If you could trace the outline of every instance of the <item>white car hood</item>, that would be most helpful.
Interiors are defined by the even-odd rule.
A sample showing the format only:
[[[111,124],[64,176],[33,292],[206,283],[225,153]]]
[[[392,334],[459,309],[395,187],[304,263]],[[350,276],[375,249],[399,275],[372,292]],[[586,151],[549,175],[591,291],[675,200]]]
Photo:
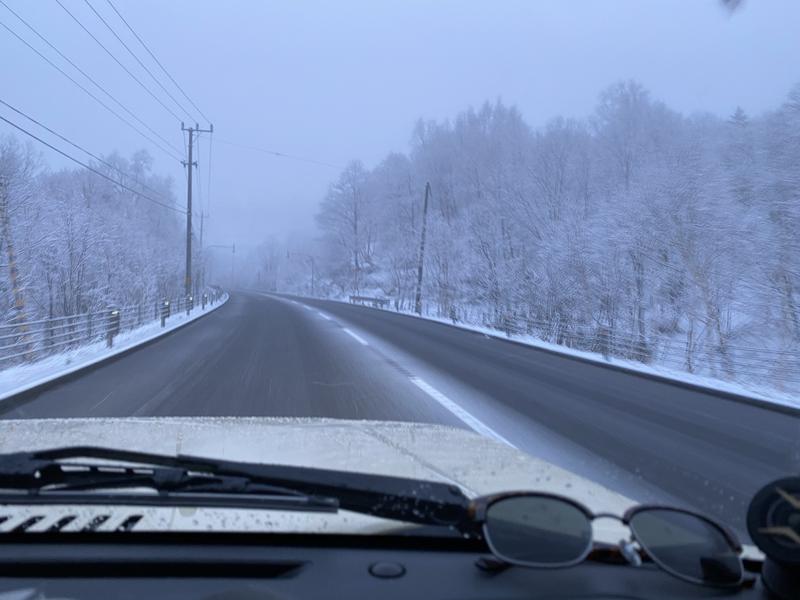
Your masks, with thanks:
[[[621,514],[633,501],[590,481],[503,444],[462,429],[434,425],[388,422],[271,418],[164,418],[7,420],[0,422],[0,452],[14,452],[74,445],[89,445],[168,454],[187,454],[212,458],[326,468],[443,481],[457,484],[469,497],[510,490],[541,490],[565,495],[580,501],[594,511]],[[68,529],[79,529],[100,513],[111,517],[97,529],[112,530],[133,513],[142,517],[135,530],[199,530],[324,532],[329,533],[368,533],[398,528],[401,524],[342,511],[337,514],[311,514],[288,511],[262,511],[230,509],[91,507],[24,507],[0,506],[0,515],[12,516],[0,526],[4,531],[37,514],[45,517],[29,530],[43,530],[64,515],[78,515]],[[599,538],[616,543],[625,532],[613,521],[603,520],[603,530],[595,532]]]

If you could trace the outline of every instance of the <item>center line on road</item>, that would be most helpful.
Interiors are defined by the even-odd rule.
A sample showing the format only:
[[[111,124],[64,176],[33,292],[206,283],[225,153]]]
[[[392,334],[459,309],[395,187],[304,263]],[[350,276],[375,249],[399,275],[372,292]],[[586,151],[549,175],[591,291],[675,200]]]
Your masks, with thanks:
[[[409,380],[452,413],[476,432],[486,437],[489,437],[515,448],[516,446],[449,398],[438,390],[420,378],[413,376]]]
[[[97,408],[103,403],[113,394],[113,390],[110,392],[103,398],[93,406],[90,410],[93,410]]]
[[[318,312],[319,316],[327,320],[332,320],[331,317],[327,316],[326,314],[319,311]]]
[[[368,342],[355,333],[349,329],[347,328],[343,328],[343,332],[344,331],[363,345],[369,345]]]
[[[306,305],[302,305],[305,309],[309,310],[313,310],[310,306]]]

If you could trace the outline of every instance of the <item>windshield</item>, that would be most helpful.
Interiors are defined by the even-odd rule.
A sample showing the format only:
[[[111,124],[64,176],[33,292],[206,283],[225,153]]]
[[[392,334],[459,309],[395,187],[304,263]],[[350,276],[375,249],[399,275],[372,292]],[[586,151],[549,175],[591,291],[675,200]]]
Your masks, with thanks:
[[[426,479],[453,484],[469,497],[518,488],[573,496],[595,511],[619,514],[635,503],[654,502],[691,508],[717,519],[747,539],[744,516],[751,497],[764,483],[800,471],[800,78],[793,62],[800,53],[797,1],[557,2],[222,2],[103,0],[0,1],[0,48],[4,66],[0,106],[0,454],[66,446],[95,446]],[[330,523],[337,514],[288,519],[282,527]],[[342,527],[374,533],[374,522],[352,520]]]

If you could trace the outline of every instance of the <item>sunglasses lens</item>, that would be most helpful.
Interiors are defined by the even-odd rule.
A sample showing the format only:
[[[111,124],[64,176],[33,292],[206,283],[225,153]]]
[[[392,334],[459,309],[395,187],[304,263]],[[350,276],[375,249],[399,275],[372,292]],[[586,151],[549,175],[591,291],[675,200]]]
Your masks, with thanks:
[[[638,541],[651,558],[665,569],[685,578],[704,583],[715,585],[730,585],[738,583],[743,575],[741,562],[737,552],[721,529],[705,519],[680,511],[668,509],[648,509],[635,514],[630,521],[630,527]]]
[[[485,531],[486,537],[494,551],[499,557],[516,563],[540,566],[556,566],[573,562],[581,558],[591,545],[592,539],[591,522],[582,511],[570,503],[558,499],[533,495],[507,498],[495,502],[487,509]]]

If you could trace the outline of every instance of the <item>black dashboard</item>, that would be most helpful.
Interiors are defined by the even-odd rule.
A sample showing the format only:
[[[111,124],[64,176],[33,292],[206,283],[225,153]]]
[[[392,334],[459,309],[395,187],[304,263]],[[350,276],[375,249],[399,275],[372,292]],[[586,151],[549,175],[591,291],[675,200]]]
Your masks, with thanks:
[[[480,559],[489,553],[482,541],[422,536],[381,536],[167,533],[63,533],[7,534],[0,537],[0,599],[101,598],[197,598],[223,600],[314,598],[586,598],[666,599],[689,598],[770,598],[757,579],[749,588],[728,591],[681,582],[650,565],[638,567],[590,562],[564,569],[532,569],[516,567],[495,570],[482,567]]]

